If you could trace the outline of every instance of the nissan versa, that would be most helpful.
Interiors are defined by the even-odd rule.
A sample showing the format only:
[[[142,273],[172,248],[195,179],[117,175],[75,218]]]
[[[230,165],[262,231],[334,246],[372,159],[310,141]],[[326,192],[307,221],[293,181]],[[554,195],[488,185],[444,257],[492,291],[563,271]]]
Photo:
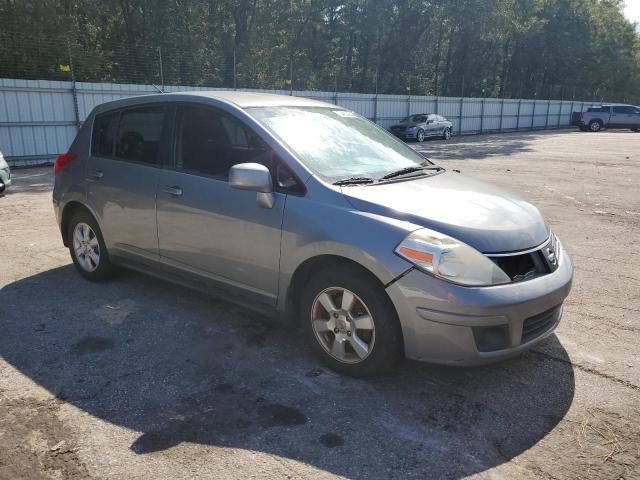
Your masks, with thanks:
[[[106,279],[114,265],[122,265],[194,287],[299,323],[312,349],[331,368],[348,375],[365,375],[385,369],[400,355],[419,360],[454,365],[475,365],[519,354],[551,334],[560,321],[563,302],[571,288],[572,264],[557,237],[549,230],[537,209],[513,194],[433,164],[381,128],[350,111],[329,104],[294,97],[234,92],[201,92],[137,97],[99,105],[88,117],[68,152],[56,158],[53,200],[62,237],[81,276],[94,281]]]

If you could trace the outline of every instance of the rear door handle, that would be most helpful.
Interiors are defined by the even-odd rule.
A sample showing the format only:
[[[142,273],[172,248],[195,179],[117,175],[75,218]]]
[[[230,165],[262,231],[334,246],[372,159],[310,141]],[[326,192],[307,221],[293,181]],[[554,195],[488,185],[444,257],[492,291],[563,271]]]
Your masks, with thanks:
[[[87,178],[91,179],[95,179],[95,180],[103,178],[103,172],[99,170],[88,170],[87,174]]]
[[[167,193],[174,196],[182,196],[183,192],[181,188],[177,186],[165,186],[163,190],[163,192]]]

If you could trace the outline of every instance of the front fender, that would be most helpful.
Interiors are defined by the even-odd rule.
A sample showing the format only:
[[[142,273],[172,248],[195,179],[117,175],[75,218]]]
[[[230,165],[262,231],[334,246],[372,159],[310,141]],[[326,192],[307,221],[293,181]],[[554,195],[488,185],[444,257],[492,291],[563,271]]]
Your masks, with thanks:
[[[378,278],[382,284],[386,285],[411,268],[410,264],[395,254],[394,249],[408,233],[420,227],[407,222],[356,210],[346,203],[339,205],[315,201],[309,198],[288,196],[286,205],[282,230],[281,257],[280,267],[278,309],[282,311],[286,308],[286,294],[289,290],[291,280],[297,268],[308,259],[324,255],[340,256],[360,264]]]

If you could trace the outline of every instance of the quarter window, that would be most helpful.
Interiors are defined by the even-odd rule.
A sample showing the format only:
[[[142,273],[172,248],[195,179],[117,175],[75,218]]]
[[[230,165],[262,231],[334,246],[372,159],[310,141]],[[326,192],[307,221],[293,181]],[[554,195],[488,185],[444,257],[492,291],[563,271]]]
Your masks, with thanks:
[[[114,141],[118,123],[118,112],[96,115],[93,126],[92,139],[92,146],[91,151],[93,155],[107,156],[112,157]]]
[[[212,108],[193,105],[178,107],[175,152],[175,168],[198,174],[227,178],[230,169],[233,165],[251,162],[260,163],[270,168],[273,156],[272,152],[260,138],[237,119],[228,114]]]
[[[164,107],[153,106],[126,110],[121,113],[115,150],[115,156],[121,159],[151,164],[157,164],[164,117]]]

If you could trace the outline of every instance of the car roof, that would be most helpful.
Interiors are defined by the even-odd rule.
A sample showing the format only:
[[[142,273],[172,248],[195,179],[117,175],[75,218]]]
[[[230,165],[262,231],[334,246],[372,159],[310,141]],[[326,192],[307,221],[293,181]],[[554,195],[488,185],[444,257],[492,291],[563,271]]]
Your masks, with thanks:
[[[141,104],[170,101],[176,101],[199,98],[206,98],[234,105],[242,109],[253,107],[274,107],[279,106],[296,107],[320,107],[342,109],[341,107],[328,103],[297,96],[272,94],[268,93],[248,92],[217,90],[204,90],[200,91],[190,91],[170,93],[142,95],[104,103],[97,107],[98,112],[106,111],[117,108],[124,108]]]

